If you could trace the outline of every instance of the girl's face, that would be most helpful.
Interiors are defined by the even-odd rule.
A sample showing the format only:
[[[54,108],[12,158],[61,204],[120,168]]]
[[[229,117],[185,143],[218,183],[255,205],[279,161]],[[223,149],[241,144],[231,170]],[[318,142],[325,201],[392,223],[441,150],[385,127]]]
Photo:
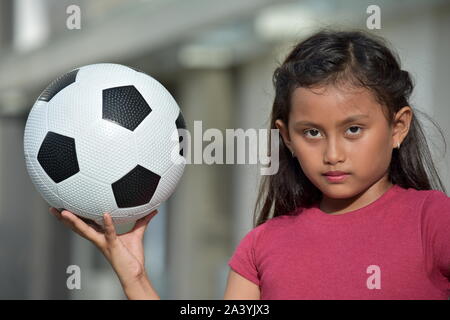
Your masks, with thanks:
[[[363,88],[344,90],[331,86],[313,89],[299,88],[295,89],[291,98],[291,109],[287,126],[280,120],[276,120],[276,125],[279,129],[288,148],[293,151],[304,173],[316,187],[320,189],[326,198],[349,198],[360,192],[369,188],[376,183],[382,183],[386,188],[389,184],[387,177],[393,148],[397,147],[397,141],[401,144],[408,131],[411,113],[409,107],[405,107],[396,114],[395,121],[396,125],[390,126],[382,111],[382,107],[369,90]],[[329,171],[342,171],[349,174],[343,181],[330,181],[324,174]]]

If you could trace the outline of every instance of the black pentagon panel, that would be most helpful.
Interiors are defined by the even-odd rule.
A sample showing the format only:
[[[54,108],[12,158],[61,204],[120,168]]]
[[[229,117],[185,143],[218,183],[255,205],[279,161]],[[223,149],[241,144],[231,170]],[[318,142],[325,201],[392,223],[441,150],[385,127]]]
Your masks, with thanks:
[[[177,130],[182,129],[186,129],[186,125],[183,117],[181,111],[180,111],[178,116],[175,122],[177,129]],[[179,132],[179,149],[180,147],[179,154],[182,156],[184,156],[184,150],[181,146],[182,137]]]
[[[149,170],[139,165],[136,166],[136,167],[120,179],[112,184],[113,191],[116,201],[118,207],[121,208],[135,207],[149,203],[157,187],[161,177]]]
[[[74,175],[80,171],[77,159],[74,139],[66,136],[49,131],[43,141],[38,153],[38,161],[49,177],[56,183],[58,183]]]
[[[132,131],[149,115],[152,110],[140,93],[133,85],[128,86],[116,87],[103,90],[103,105],[102,118],[118,124],[127,129]]]
[[[185,121],[182,115],[181,111],[180,111],[175,123],[178,130],[179,129],[186,129],[186,126]]]
[[[76,69],[61,76],[54,80],[41,94],[37,100],[49,102],[47,101],[49,101],[60,91],[76,81],[76,77],[79,70],[80,69]]]

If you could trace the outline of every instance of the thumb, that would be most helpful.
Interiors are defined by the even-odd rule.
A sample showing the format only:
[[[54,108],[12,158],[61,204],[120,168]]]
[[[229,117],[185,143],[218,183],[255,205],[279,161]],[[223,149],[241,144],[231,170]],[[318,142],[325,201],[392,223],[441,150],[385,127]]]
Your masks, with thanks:
[[[108,243],[112,244],[117,238],[117,234],[113,222],[111,215],[109,213],[105,213],[103,216],[104,221],[105,237]]]

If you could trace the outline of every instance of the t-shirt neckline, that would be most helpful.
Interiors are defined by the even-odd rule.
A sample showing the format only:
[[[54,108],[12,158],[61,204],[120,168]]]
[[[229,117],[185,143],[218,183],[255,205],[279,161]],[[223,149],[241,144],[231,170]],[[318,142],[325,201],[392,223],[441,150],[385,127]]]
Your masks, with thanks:
[[[389,202],[393,200],[398,192],[403,188],[396,184],[394,184],[377,199],[369,204],[358,209],[354,210],[341,214],[330,214],[325,212],[320,209],[320,205],[317,201],[311,208],[312,217],[315,221],[319,221],[327,223],[344,223],[350,221],[360,220],[367,219],[367,216],[371,216],[368,213],[376,211],[384,210]]]

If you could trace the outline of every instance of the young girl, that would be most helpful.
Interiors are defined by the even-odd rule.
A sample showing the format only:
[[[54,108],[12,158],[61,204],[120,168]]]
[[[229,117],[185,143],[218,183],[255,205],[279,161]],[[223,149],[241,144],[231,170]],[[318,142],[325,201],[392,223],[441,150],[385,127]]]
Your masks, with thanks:
[[[398,60],[381,40],[361,32],[320,31],[298,44],[274,74],[275,96],[271,118],[271,129],[280,129],[281,139],[279,171],[263,180],[255,209],[255,226],[241,241],[229,262],[230,270],[224,299],[447,299],[450,295],[450,201],[434,167],[423,131],[408,100],[413,88],[409,74],[400,68]],[[116,234],[110,215],[104,214],[105,229],[101,230],[65,210],[60,213],[51,207],[53,213],[76,232],[93,242],[111,263],[129,299],[160,299],[145,272],[142,240],[146,227],[156,211],[138,221],[132,231],[123,235]]]

